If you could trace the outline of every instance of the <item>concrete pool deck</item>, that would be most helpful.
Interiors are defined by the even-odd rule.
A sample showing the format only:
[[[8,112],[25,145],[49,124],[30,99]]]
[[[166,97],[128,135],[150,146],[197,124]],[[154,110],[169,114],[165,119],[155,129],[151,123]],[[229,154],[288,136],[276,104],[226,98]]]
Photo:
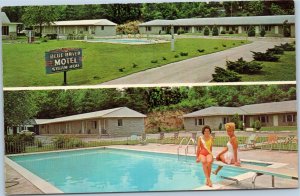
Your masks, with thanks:
[[[240,152],[241,159],[256,160],[267,162],[285,163],[285,164],[282,168],[298,173],[298,152],[275,151],[263,150],[250,150]],[[10,165],[5,164],[5,175],[7,181],[13,180],[18,181],[17,185],[6,188],[6,192],[8,195],[17,194],[42,194],[44,193],[40,190],[15,170],[9,166]],[[145,145],[121,145],[109,146],[115,148],[119,148],[135,150],[152,151],[152,152],[169,153],[176,154],[178,145],[170,144],[149,144]],[[242,180],[237,184],[231,182],[233,181],[225,180],[212,188],[204,187],[200,187],[196,190],[227,189],[252,189],[251,178],[251,172],[248,172],[247,175],[240,176]],[[275,188],[298,188],[298,181],[280,178],[275,177]],[[256,184],[256,189],[264,189],[273,188],[271,182],[271,176],[264,176],[257,177]],[[216,147],[213,150],[214,156],[224,148]],[[192,148],[189,153],[193,153]],[[182,150],[180,154],[185,154]],[[8,186],[12,184],[5,184]]]

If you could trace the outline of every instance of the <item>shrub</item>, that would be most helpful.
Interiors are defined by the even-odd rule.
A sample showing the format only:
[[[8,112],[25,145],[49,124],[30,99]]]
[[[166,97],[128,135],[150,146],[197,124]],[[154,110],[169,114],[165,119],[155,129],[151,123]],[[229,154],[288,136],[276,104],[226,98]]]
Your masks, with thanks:
[[[227,47],[227,45],[226,44],[222,44],[223,47]]]
[[[151,60],[151,63],[157,63],[159,61],[157,60]]]
[[[47,34],[43,37],[46,37],[51,40],[57,39],[57,34]]]
[[[204,35],[207,36],[210,34],[210,31],[208,27],[205,27],[204,31]]]
[[[131,21],[121,25],[117,25],[116,30],[117,33],[120,34],[137,34],[139,33],[139,29],[138,27],[140,23],[140,21]]]
[[[183,30],[178,30],[177,33],[178,35],[183,34],[186,32]]]
[[[243,121],[239,121],[238,123],[238,127],[240,130],[244,130]]]
[[[219,132],[221,130],[223,126],[222,123],[220,123],[218,129],[219,127]]]
[[[255,122],[252,122],[251,124],[251,128],[255,128]]]
[[[260,32],[260,36],[263,37],[265,36],[266,32],[264,28],[262,28],[262,30]]]
[[[177,54],[173,57],[178,58],[180,56]]]
[[[219,35],[219,31],[217,27],[215,25],[212,30],[212,35],[214,36],[218,36]]]
[[[222,29],[221,34],[225,34],[227,33],[223,30]]]
[[[237,45],[234,43],[232,43],[232,45]]]
[[[48,42],[48,37],[43,37],[41,40],[41,42]]]
[[[288,25],[287,21],[288,23],[287,19],[285,22],[284,20],[283,27],[283,33],[284,37],[290,37],[291,36],[290,29],[290,25]]]
[[[132,65],[133,69],[134,68],[138,67],[138,65],[134,63]]]
[[[255,35],[255,30],[254,26],[250,26],[247,33],[249,37],[254,37]]]
[[[118,71],[123,72],[125,68],[125,67],[123,67],[118,69],[120,70]]]
[[[258,61],[264,61],[277,62],[279,59],[279,57],[274,55],[273,53],[269,52],[264,53],[260,52],[255,52],[251,51],[253,54],[253,58]]]
[[[219,47],[214,47],[215,50],[219,49],[217,48]]]
[[[266,51],[274,54],[284,54],[284,49],[283,48],[279,46],[275,46],[274,48],[270,48]]]
[[[240,122],[239,118],[240,119],[238,114],[237,113],[233,115],[231,119],[231,123],[232,121],[235,125],[235,128],[238,129],[239,127],[239,120]]]
[[[180,52],[180,55],[183,56],[188,56],[188,52]]]
[[[39,148],[43,147],[43,145],[42,141],[41,141],[37,139],[35,142],[35,145]]]
[[[260,130],[261,128],[261,122],[258,120],[256,120],[255,123],[255,128],[256,130]]]
[[[234,71],[241,74],[252,74],[257,73],[262,69],[262,65],[260,63],[256,62],[247,62],[242,59],[244,58],[239,58],[238,60],[234,62],[232,61],[227,61],[226,64],[227,68],[232,71]]]
[[[8,154],[14,154],[21,153],[25,152],[25,149],[26,145],[24,139],[24,137],[18,134],[16,135],[9,135],[5,136],[5,153]]]
[[[198,49],[197,51],[201,53],[205,51],[205,49]]]
[[[285,51],[295,51],[295,47],[292,45],[288,43],[284,43],[286,44],[282,44],[278,47],[280,47]]]
[[[229,30],[229,34],[233,34],[235,33],[231,30],[230,32]]]
[[[162,60],[167,60],[166,57],[162,57]]]
[[[54,147],[57,148],[69,148],[80,147],[84,146],[84,144],[80,139],[67,136],[61,135],[59,136],[57,136],[52,139]]]
[[[213,81],[218,82],[236,82],[241,80],[241,76],[240,76],[235,72],[230,70],[226,70],[222,68],[218,67],[216,67],[215,70],[215,74],[212,74],[213,78]]]

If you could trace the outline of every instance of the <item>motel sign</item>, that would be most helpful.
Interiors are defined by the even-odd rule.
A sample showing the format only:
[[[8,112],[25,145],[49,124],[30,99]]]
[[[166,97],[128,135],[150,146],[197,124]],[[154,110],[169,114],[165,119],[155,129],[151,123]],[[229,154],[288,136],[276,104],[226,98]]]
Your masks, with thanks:
[[[64,48],[62,49],[53,50],[46,52],[45,51],[46,70],[46,74],[51,74],[60,72],[64,72],[77,69],[82,69],[82,49],[80,48]]]

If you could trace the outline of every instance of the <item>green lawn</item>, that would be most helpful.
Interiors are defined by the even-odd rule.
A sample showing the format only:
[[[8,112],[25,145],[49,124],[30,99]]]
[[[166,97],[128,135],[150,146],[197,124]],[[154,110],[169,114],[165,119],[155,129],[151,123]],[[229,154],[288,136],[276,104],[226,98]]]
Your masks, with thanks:
[[[209,39],[189,38],[187,39],[177,39],[175,43],[176,51],[171,53],[170,48],[170,43],[155,44],[147,45],[130,45],[120,44],[98,43],[88,43],[79,41],[61,40],[53,40],[46,42],[42,42],[39,44],[13,43],[3,43],[3,62],[4,66],[3,70],[4,84],[5,87],[29,86],[53,86],[61,85],[63,81],[63,73],[45,75],[45,52],[51,50],[61,48],[83,48],[83,69],[68,72],[68,85],[97,84],[147,69],[152,68],[189,58],[219,51],[238,46],[247,43],[246,41]],[[188,52],[188,56],[180,56],[179,52]],[[205,52],[199,54],[198,49],[205,49]],[[119,68],[125,68],[123,72],[119,71]],[[151,63],[152,60],[157,60],[157,63]],[[138,66],[133,68],[133,63]],[[178,58],[173,57],[178,54]],[[166,60],[162,60],[164,56]]]
[[[261,73],[252,75],[241,74],[242,78],[241,80],[244,81],[295,81],[296,79],[296,62],[295,51],[285,51],[283,55],[280,55],[280,58],[278,62],[262,62],[262,66],[263,66]]]

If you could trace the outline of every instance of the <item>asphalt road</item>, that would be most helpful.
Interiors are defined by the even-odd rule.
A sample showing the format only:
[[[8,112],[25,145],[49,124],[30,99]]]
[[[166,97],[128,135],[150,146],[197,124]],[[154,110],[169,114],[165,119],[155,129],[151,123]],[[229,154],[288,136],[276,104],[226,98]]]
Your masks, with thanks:
[[[270,48],[274,47],[274,45],[278,45],[288,41],[284,39],[256,39],[252,43],[241,46],[218,52],[189,59],[178,62],[168,64],[164,66],[151,69],[132,74],[127,76],[106,82],[101,85],[112,85],[153,84],[185,83],[204,83],[208,82],[212,80],[212,75],[216,66],[225,68],[226,63],[227,59],[232,61],[242,57],[248,61],[253,60],[251,51],[263,52]]]

